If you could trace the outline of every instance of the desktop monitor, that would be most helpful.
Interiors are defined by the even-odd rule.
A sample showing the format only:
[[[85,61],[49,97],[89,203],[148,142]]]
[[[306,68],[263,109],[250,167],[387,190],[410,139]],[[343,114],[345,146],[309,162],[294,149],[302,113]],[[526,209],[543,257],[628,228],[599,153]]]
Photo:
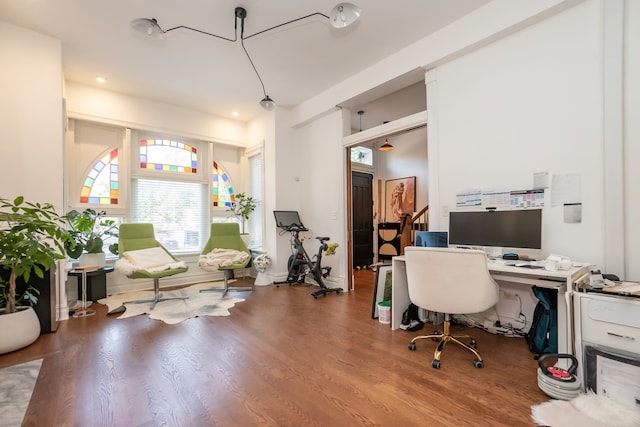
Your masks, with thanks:
[[[483,246],[532,249],[541,249],[542,209],[520,209],[518,210],[492,211],[468,211],[450,212],[449,221],[449,244],[454,245]]]
[[[275,221],[278,228],[282,228],[287,230],[294,229],[307,230],[301,220],[297,211],[273,211],[274,213]]]
[[[432,247],[448,247],[448,232],[422,231],[416,231],[415,236],[415,246]]]

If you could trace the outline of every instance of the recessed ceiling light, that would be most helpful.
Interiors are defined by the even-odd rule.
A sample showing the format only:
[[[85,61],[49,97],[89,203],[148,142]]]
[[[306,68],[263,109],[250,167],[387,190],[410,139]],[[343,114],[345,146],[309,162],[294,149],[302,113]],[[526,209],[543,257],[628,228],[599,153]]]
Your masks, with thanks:
[[[238,115],[238,112],[236,111],[235,111],[231,114],[235,117],[239,116]]]
[[[106,79],[102,77],[98,76],[97,78],[96,76],[96,81],[101,84],[106,82]]]

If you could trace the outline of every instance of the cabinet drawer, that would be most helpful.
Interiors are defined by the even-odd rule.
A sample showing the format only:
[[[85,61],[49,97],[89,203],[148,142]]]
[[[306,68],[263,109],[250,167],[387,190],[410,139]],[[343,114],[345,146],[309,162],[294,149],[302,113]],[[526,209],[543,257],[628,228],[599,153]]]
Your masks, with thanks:
[[[636,353],[640,353],[640,304],[636,301],[605,299],[597,299],[583,298],[581,302],[582,320],[582,339],[589,342]]]

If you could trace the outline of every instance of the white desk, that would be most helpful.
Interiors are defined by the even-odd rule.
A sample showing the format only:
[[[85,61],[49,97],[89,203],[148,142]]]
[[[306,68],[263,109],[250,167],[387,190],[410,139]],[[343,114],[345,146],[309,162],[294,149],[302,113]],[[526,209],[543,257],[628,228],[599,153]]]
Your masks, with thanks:
[[[570,299],[573,291],[579,283],[589,278],[589,267],[574,267],[569,270],[552,272],[542,269],[533,269],[506,265],[500,260],[488,262],[488,267],[491,274],[498,284],[502,282],[531,287],[536,286],[558,290],[558,353],[573,353],[572,312]],[[409,304],[408,288],[404,256],[397,256],[392,258],[392,310],[391,329],[398,329],[402,320],[402,314]]]

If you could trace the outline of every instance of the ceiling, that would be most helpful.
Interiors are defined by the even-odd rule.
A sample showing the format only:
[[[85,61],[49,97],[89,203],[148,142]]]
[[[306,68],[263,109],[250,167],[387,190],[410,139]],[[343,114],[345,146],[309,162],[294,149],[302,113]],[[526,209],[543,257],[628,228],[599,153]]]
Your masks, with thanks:
[[[180,29],[167,33],[161,41],[132,30],[130,21],[137,18],[155,18],[164,29],[182,25],[229,38],[234,39],[235,6],[246,8],[245,35],[250,35],[276,25],[317,12],[328,15],[338,0],[240,0],[233,2],[226,0],[138,0],[134,1],[76,0],[0,0],[0,20],[51,36],[62,41],[62,63],[66,80],[181,106],[231,119],[248,121],[260,112],[259,100],[263,98],[262,87],[239,42],[230,42],[196,32]],[[334,29],[322,16],[314,16],[245,40],[244,44],[264,82],[267,94],[281,107],[292,107],[312,97],[489,2],[489,0],[396,0],[392,2],[369,0],[351,0],[362,9],[362,15],[356,23],[345,29]],[[103,85],[96,82],[98,75],[107,79]],[[359,105],[349,105],[357,111]]]

